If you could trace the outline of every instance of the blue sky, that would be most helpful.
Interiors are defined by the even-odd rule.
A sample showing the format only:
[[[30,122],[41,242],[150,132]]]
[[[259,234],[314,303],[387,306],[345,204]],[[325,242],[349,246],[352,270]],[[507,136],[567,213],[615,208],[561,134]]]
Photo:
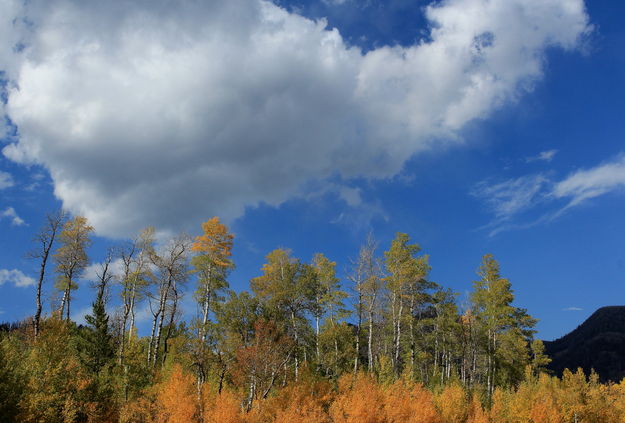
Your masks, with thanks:
[[[266,253],[277,247],[291,247],[295,256],[307,261],[319,250],[337,262],[341,277],[369,231],[373,232],[384,251],[397,231],[408,233],[431,258],[433,280],[460,293],[459,302],[464,302],[483,254],[493,253],[515,289],[517,304],[539,319],[538,336],[551,340],[575,328],[599,306],[622,304],[625,297],[625,219],[625,119],[625,5],[609,1],[546,0],[522,1],[450,0],[433,4],[423,1],[282,1],[274,3],[239,0],[223,5],[173,7],[169,2],[158,2],[146,12],[147,1],[101,9],[72,2],[23,2],[1,1],[0,46],[5,121],[0,166],[0,320],[18,320],[32,314],[37,263],[24,258],[46,212],[62,206],[91,220],[99,234],[89,254],[95,264],[103,258],[105,249],[147,225],[155,225],[163,237],[181,230],[196,234],[202,221],[217,214],[227,221],[236,237],[231,287],[246,290],[250,278],[258,275]],[[85,280],[76,294],[76,319],[88,307],[94,293]],[[187,313],[194,311],[188,294]],[[52,280],[45,282],[48,297]]]

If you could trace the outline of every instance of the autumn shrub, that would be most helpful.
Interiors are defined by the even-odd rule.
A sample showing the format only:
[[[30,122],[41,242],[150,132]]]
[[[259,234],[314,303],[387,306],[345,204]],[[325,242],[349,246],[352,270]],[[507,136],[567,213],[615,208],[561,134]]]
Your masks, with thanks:
[[[493,394],[491,406],[489,414],[492,423],[507,423],[511,422],[509,411],[510,409],[509,405],[511,400],[510,393],[507,391],[497,388],[496,388]]]
[[[310,384],[294,385],[283,390],[280,394],[282,407],[279,408],[276,413],[275,423],[330,423],[330,417],[328,413],[329,400],[331,396],[329,387],[327,383],[314,383]]]
[[[568,420],[564,419],[559,403],[559,397],[555,394],[559,392],[558,380],[542,374],[539,378],[531,376],[516,389],[496,389],[494,395],[490,414],[492,423],[563,423]]]
[[[385,394],[384,412],[387,423],[438,423],[442,421],[434,404],[432,394],[419,384],[405,384],[401,381],[397,381],[386,389]]]
[[[152,423],[156,421],[157,410],[154,398],[146,391],[143,396],[139,396],[125,403],[120,410],[120,423]]]
[[[530,422],[535,423],[564,423],[563,418],[554,399],[550,396],[545,396],[543,397],[536,397],[530,409]]]
[[[24,359],[23,365],[27,372],[24,394],[19,404],[20,412],[17,421],[27,423],[33,422],[60,423],[82,420],[87,421],[87,399],[84,394],[91,381],[81,365],[71,339],[71,333],[69,325],[65,322],[57,319],[50,319],[46,323],[37,343],[33,344]]]
[[[197,397],[194,377],[185,373],[180,365],[174,364],[168,378],[157,386],[156,405],[157,410],[156,423],[188,423],[193,422],[198,410]]]
[[[339,388],[337,397],[330,407],[330,414],[333,423],[384,423],[385,419],[384,404],[385,396],[380,387],[371,376],[361,373],[355,376],[348,374],[342,376],[339,380]]]
[[[563,373],[562,378],[558,384],[558,388],[555,394],[557,397],[557,401],[560,406],[564,418],[566,422],[575,421],[576,417],[579,422],[585,415],[586,403],[587,379],[582,369],[579,369],[574,373],[566,369]]]
[[[462,386],[457,383],[452,383],[452,384],[445,386],[441,392],[436,396],[435,401],[443,423],[463,423],[467,420],[469,411],[469,406],[466,393]]]
[[[244,423],[245,421],[242,413],[241,402],[235,393],[225,390],[218,394],[215,394],[209,391],[203,400],[203,423]]]
[[[488,418],[488,414],[484,408],[477,394],[473,394],[471,402],[469,408],[469,413],[467,423],[489,423],[490,419]]]
[[[605,423],[623,423],[622,415],[619,411],[618,402],[622,400],[619,394],[621,393],[614,384],[601,384],[590,382],[588,388],[586,404],[585,417],[590,420]]]

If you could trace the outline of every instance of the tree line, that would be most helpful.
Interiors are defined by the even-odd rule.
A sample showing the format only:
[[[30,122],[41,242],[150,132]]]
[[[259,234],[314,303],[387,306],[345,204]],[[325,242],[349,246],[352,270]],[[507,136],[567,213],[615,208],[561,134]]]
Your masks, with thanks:
[[[485,420],[507,392],[517,392],[523,384],[556,383],[543,374],[549,361],[541,341],[533,339],[535,320],[524,309],[514,306],[511,283],[501,275],[499,264],[490,253],[483,257],[467,304],[459,308],[456,293],[430,280],[429,258],[407,234],[398,233],[384,251],[370,235],[350,264],[345,280],[338,279],[335,262],[319,252],[307,263],[283,248],[269,252],[258,276],[250,280],[250,291],[235,292],[229,288],[228,277],[234,266],[232,255],[234,237],[216,216],[202,224],[199,236],[179,235],[157,244],[154,228],[146,228],[133,240],[108,251],[92,283],[95,292],[91,313],[80,326],[71,320],[70,308],[78,280],[90,263],[87,253],[94,229],[84,217],[59,213],[49,214],[30,255],[40,263],[33,318],[7,330],[0,337],[0,417],[26,422],[279,421],[278,413],[304,413],[303,398],[318,405],[319,418],[300,421],[390,422],[395,421],[465,421],[479,410]],[[388,401],[405,401],[405,409],[395,411],[410,416],[414,397],[431,405],[430,420],[403,420],[380,410],[380,417],[365,417]],[[42,287],[51,272],[55,281],[51,315],[42,314]],[[461,419],[445,419],[444,405],[453,394],[463,398]],[[181,297],[192,294],[197,305],[195,319],[182,320]],[[136,325],[138,309],[150,312],[150,330],[146,336],[139,336]],[[352,403],[366,399],[361,417],[348,418]],[[213,416],[220,407],[231,407],[232,420]],[[172,410],[189,413],[179,421]],[[119,307],[107,307],[117,295]]]

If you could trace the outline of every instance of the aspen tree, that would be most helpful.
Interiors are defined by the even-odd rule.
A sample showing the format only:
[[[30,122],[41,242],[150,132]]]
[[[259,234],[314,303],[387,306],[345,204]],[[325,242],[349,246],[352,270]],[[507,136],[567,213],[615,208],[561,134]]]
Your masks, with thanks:
[[[250,280],[251,288],[260,300],[274,316],[277,321],[283,321],[295,343],[295,350],[293,354],[295,375],[297,381],[299,371],[301,348],[301,326],[306,324],[305,313],[311,299],[312,270],[307,266],[301,264],[299,260],[292,257],[290,250],[276,249],[268,254],[266,258],[267,262],[262,268],[263,275]]]
[[[420,247],[416,244],[409,244],[409,236],[404,233],[397,233],[395,238],[392,242],[390,249],[384,253],[386,273],[388,274],[384,280],[389,297],[393,337],[392,344],[393,351],[392,356],[393,369],[398,376],[401,372],[401,365],[400,361],[401,357],[402,323],[404,315],[404,307],[409,295],[409,288],[411,282],[421,279],[419,272],[419,263],[415,255],[420,251]]]
[[[220,291],[229,288],[226,279],[227,271],[233,268],[234,264],[230,258],[232,254],[233,235],[228,232],[228,228],[220,222],[216,216],[202,224],[203,234],[195,238],[191,249],[198,254],[192,258],[191,263],[198,278],[198,284],[195,296],[201,309],[201,323],[199,329],[199,337],[203,346],[206,342],[207,330],[207,325],[212,308],[212,302],[216,301]]]
[[[156,303],[156,307],[151,307],[153,319],[151,333],[148,345],[147,365],[155,366],[159,358],[161,343],[165,321],[169,317],[168,331],[165,336],[165,345],[166,345],[177,309],[178,300],[180,295],[178,284],[183,283],[188,278],[188,270],[187,255],[191,245],[190,239],[185,235],[180,235],[170,240],[159,253],[155,252],[149,258],[158,271],[156,295],[152,298]]]
[[[537,323],[522,309],[516,308],[512,304],[514,298],[510,283],[508,279],[501,277],[499,264],[491,254],[486,254],[483,258],[478,274],[481,279],[473,283],[474,290],[471,297],[473,310],[476,316],[486,360],[485,378],[488,397],[491,400],[498,378],[504,380],[506,375],[497,373],[504,370],[504,364],[512,364],[514,371],[522,373],[528,360],[527,351],[527,344],[534,332],[530,329]]]
[[[62,227],[66,218],[65,212],[61,210],[56,212],[47,214],[45,224],[35,236],[34,240],[38,245],[37,249],[31,251],[28,255],[29,258],[37,259],[41,260],[39,276],[37,285],[36,298],[36,309],[33,322],[35,339],[39,334],[42,309],[41,295],[45,274],[48,259],[59,231]]]
[[[66,319],[70,320],[71,291],[78,288],[75,279],[80,276],[82,272],[88,265],[89,261],[86,250],[91,244],[90,234],[95,230],[89,225],[86,218],[81,216],[77,216],[64,223],[63,228],[59,236],[60,246],[54,255],[58,276],[56,286],[63,294],[60,310],[61,318],[65,309],[66,313]]]
[[[315,320],[315,342],[317,361],[321,363],[320,350],[320,320],[327,315],[328,326],[336,336],[336,329],[340,319],[347,316],[343,301],[347,297],[347,293],[340,289],[340,282],[336,275],[336,262],[332,262],[324,254],[318,253],[313,257],[312,266],[314,270],[313,303],[312,309]],[[334,337],[333,341],[334,347],[335,363],[339,354],[338,349],[339,340]]]

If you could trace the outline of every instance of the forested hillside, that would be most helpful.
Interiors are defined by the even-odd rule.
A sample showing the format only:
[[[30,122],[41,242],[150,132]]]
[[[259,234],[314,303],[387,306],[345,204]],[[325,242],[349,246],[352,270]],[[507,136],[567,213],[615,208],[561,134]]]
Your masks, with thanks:
[[[145,230],[133,241],[109,251],[93,284],[93,310],[82,327],[69,319],[77,279],[89,263],[88,250],[93,229],[85,218],[50,215],[30,255],[42,265],[31,320],[2,328],[0,344],[0,421],[39,422],[398,422],[571,422],[617,422],[625,416],[625,385],[600,385],[596,376],[565,372],[562,380],[545,375],[548,360],[541,341],[533,339],[535,320],[524,309],[513,306],[513,291],[493,255],[484,255],[467,306],[458,307],[455,293],[429,280],[429,259],[407,235],[399,232],[389,246],[379,246],[370,236],[350,265],[349,278],[338,280],[335,261],[318,252],[309,263],[295,257],[287,249],[272,250],[247,291],[231,292],[227,278],[234,265],[231,256],[234,237],[217,217],[206,221],[197,237],[179,235],[157,245],[152,227]],[[56,291],[50,315],[42,312],[41,286],[54,278]],[[149,303],[151,326],[148,334],[140,337],[136,329],[137,310]],[[195,319],[181,320],[181,297],[191,295],[198,305]],[[112,273],[112,263],[121,260],[121,273]]]
[[[625,306],[611,306],[601,308],[595,312],[575,330],[561,338],[550,342],[545,342],[546,353],[553,359],[548,368],[558,375],[562,375],[563,371],[568,368],[582,368],[588,375],[593,369],[598,375],[601,381],[620,382],[625,376]]]

